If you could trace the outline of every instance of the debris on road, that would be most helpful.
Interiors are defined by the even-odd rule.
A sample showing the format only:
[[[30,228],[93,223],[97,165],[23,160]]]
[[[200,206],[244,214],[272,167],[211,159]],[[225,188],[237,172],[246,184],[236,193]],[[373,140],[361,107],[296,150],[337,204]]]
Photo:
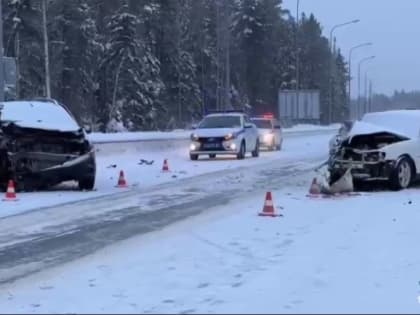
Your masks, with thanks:
[[[141,159],[139,163],[137,164],[140,165],[145,165],[149,166],[153,165],[155,161],[153,160],[149,161],[147,160]]]

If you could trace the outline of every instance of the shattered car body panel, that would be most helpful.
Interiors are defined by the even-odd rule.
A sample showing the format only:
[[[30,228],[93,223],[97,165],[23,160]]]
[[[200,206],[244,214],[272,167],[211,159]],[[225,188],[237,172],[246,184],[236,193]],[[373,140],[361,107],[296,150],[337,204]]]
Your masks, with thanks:
[[[387,181],[391,180],[399,161],[403,158],[407,159],[411,165],[412,177],[410,181],[416,178],[420,169],[420,111],[391,111],[380,113],[372,113],[365,116],[361,122],[356,122],[348,136],[331,156],[329,161],[330,183],[335,182],[345,174],[347,170],[351,169],[352,178],[356,181]],[[388,124],[388,121],[393,122]]]
[[[93,147],[89,142],[83,129],[79,127],[75,130],[62,131],[50,128],[42,121],[38,121],[44,123],[44,128],[32,128],[26,123],[19,124],[19,120],[2,120],[2,110],[0,107],[0,185],[5,186],[9,179],[16,181],[17,190],[33,190],[53,186],[65,181],[75,180],[79,182],[79,187],[85,189],[93,189],[96,172],[95,155]],[[56,111],[62,109],[62,115],[69,115],[66,119],[74,119],[64,108],[55,108]],[[5,106],[21,106],[16,102],[6,102],[1,105]],[[45,102],[44,107],[61,106],[57,103]],[[38,105],[37,111],[43,110]],[[26,122],[23,116],[21,121]]]

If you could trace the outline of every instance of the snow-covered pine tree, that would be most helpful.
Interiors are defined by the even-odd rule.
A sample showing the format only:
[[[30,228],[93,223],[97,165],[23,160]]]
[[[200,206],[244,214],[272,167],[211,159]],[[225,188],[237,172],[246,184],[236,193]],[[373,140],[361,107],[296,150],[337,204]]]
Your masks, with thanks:
[[[281,0],[269,0],[265,1],[255,0],[237,0],[234,15],[233,31],[237,46],[234,53],[234,71],[238,79],[237,80],[240,92],[249,99],[250,104],[259,112],[269,109],[274,110],[278,86],[275,85],[276,64],[279,46],[279,41],[283,26],[281,22],[282,17]]]
[[[167,121],[171,118],[175,118],[179,126],[183,126],[184,122],[190,122],[193,115],[197,112],[201,112],[201,96],[198,84],[196,66],[192,54],[185,48],[187,45],[186,41],[189,35],[188,20],[188,15],[186,14],[190,9],[190,1],[173,1],[159,0],[159,17],[158,24],[154,26],[156,35],[156,41],[155,50],[161,64],[161,77],[165,85],[165,88],[160,97],[160,101],[167,109],[169,116]]]
[[[163,86],[159,78],[160,65],[158,61],[153,55],[148,47],[141,42],[137,35],[137,29],[139,22],[138,17],[130,12],[128,6],[124,5],[116,14],[111,17],[107,26],[109,38],[105,46],[105,51],[101,66],[106,69],[109,90],[107,94],[107,100],[106,109],[108,112],[108,122],[115,120],[124,122],[125,126],[132,130],[147,129],[153,127],[156,111],[154,104]]]
[[[51,64],[55,65],[51,69],[52,75],[53,97],[59,99],[66,104],[81,121],[92,121],[95,110],[96,112],[94,93],[97,86],[96,81],[96,75],[98,68],[98,58],[102,53],[103,47],[99,41],[95,19],[95,12],[92,8],[90,2],[85,0],[77,0],[72,2],[61,0],[56,0],[50,4],[49,11],[51,16],[49,26]]]

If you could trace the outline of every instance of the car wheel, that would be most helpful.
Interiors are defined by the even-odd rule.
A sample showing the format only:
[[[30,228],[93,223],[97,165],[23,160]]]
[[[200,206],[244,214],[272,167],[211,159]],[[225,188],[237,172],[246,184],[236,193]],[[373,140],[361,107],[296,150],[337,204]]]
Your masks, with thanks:
[[[271,144],[269,147],[269,151],[275,151],[276,147],[275,140],[274,137]]]
[[[259,140],[257,140],[255,149],[252,153],[252,156],[256,158],[259,157],[260,153],[260,145]]]
[[[413,179],[413,168],[412,163],[410,159],[406,157],[402,157],[397,163],[390,177],[390,181],[391,189],[396,190],[396,191],[408,188],[411,184]]]
[[[93,190],[95,185],[95,176],[91,176],[89,177],[84,178],[80,180],[79,179],[78,185],[80,190],[84,190],[89,191]]]
[[[197,161],[199,157],[199,155],[195,154],[190,154],[190,159],[193,161]]]
[[[276,147],[277,151],[281,151],[282,149],[282,147],[283,141],[281,140],[280,144]]]
[[[210,159],[215,159],[216,158],[216,154],[211,154],[209,155]]]
[[[237,159],[242,160],[245,158],[246,152],[246,147],[244,142],[242,142],[239,153],[237,155]]]

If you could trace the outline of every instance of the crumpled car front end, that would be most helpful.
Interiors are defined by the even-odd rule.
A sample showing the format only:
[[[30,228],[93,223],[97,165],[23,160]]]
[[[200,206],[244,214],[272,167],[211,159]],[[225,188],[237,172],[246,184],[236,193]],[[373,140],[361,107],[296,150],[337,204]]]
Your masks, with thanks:
[[[41,189],[56,185],[62,182],[74,180],[78,181],[81,189],[92,189],[94,184],[96,170],[94,149],[86,138],[85,132],[81,129],[77,131],[60,131],[29,128],[21,127],[12,122],[1,122],[0,141],[0,185],[5,186],[9,179],[13,179],[18,190],[32,190]]]
[[[355,135],[346,139],[334,153],[330,158],[329,164],[330,182],[335,182],[345,174],[347,170],[351,169],[352,176],[355,182],[378,181],[388,181],[395,167],[396,160],[399,155],[404,153],[404,150],[398,150],[402,143],[409,140],[409,138],[389,132],[384,131],[378,133]],[[396,156],[388,154],[395,151],[399,153]]]

